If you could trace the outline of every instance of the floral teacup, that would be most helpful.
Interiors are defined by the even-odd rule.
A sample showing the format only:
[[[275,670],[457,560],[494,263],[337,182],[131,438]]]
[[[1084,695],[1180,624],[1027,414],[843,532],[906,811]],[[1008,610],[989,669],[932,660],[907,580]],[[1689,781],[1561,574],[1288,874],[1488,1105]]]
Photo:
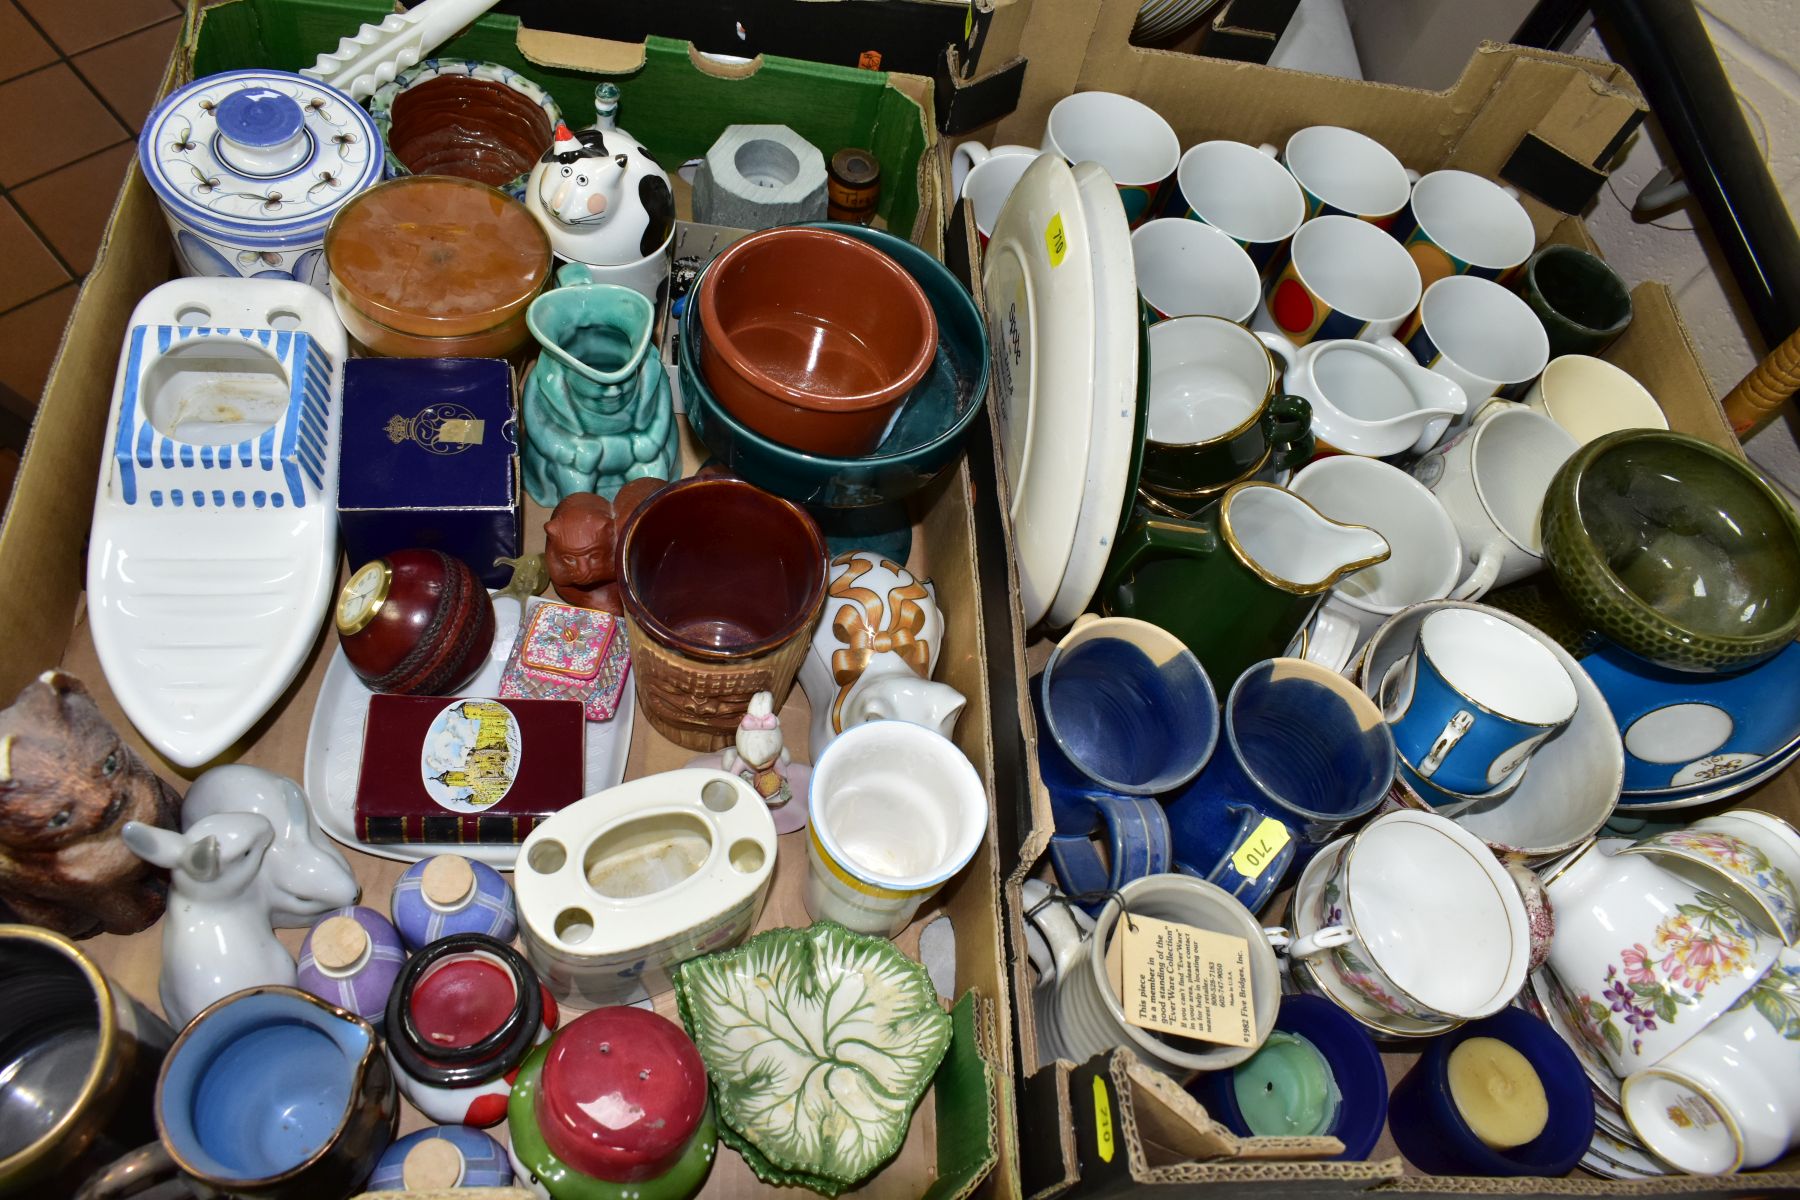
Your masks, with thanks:
[[[1695,864],[1719,876],[1719,887],[1745,916],[1765,930],[1777,934],[1790,946],[1800,940],[1800,895],[1792,878],[1755,843],[1719,828],[1706,828],[1703,823],[1691,828],[1666,831],[1618,852],[1643,854]]]
[[[1319,936],[1329,927],[1347,927],[1354,937],[1327,950],[1335,974],[1362,1000],[1391,1015],[1428,1023],[1477,1019],[1511,1004],[1524,982],[1530,959],[1530,924],[1519,889],[1487,846],[1450,820],[1434,814],[1402,810],[1379,817],[1344,844],[1335,867],[1325,879],[1317,900]]]
[[[1572,1002],[1570,1012],[1618,1076],[1655,1064],[1691,1038],[1747,991],[1775,959],[1782,942],[1759,931],[1724,894],[1703,890],[1647,856],[1618,854],[1619,842],[1597,841],[1551,868],[1542,879],[1558,919],[1548,964]]]
[[[1784,1155],[1800,1136],[1800,954],[1785,948],[1774,965],[1717,1020],[1658,1064],[1629,1076],[1623,1083],[1623,1110],[1635,1133],[1650,1151],[1679,1169],[1696,1175],[1762,1168]]]

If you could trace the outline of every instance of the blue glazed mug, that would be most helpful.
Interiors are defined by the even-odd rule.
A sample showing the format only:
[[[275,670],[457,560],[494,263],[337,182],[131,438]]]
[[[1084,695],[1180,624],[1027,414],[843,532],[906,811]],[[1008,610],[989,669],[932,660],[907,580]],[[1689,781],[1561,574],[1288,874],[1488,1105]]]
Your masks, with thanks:
[[[1577,709],[1577,694],[1566,669],[1541,642],[1496,616],[1466,609],[1446,609],[1423,620],[1413,652],[1391,670],[1381,689],[1383,705],[1401,760],[1438,793],[1465,800],[1494,795],[1512,786],[1534,750],[1567,725]]]
[[[1547,1024],[1521,1009],[1505,1008],[1489,1017],[1466,1024],[1430,1042],[1390,1096],[1390,1124],[1398,1150],[1416,1167],[1435,1175],[1513,1176],[1562,1176],[1571,1171],[1588,1151],[1594,1132],[1593,1088],[1573,1051]],[[1461,1116],[1450,1087],[1448,1064],[1453,1050],[1469,1038],[1494,1038],[1521,1052],[1545,1089],[1549,1116],[1542,1132],[1533,1140],[1516,1147],[1498,1150],[1482,1141]]]
[[[1378,708],[1349,681],[1322,666],[1298,659],[1276,657],[1253,665],[1235,682],[1224,704],[1224,742],[1203,771],[1166,805],[1177,869],[1217,884],[1255,912],[1280,885],[1291,865],[1302,864],[1345,823],[1358,819],[1378,807],[1391,786],[1395,768],[1394,742]]]
[[[180,1184],[201,1197],[222,1194],[259,1200],[301,1200],[358,1193],[393,1138],[400,1112],[396,1080],[373,1027],[356,1015],[297,989],[272,985],[238,991],[206,1008],[180,1033],[165,1058],[157,1086],[154,1114],[159,1140],[120,1159],[85,1183],[79,1200],[127,1197],[160,1183]]]
[[[1201,771],[1212,754],[1220,726],[1212,683],[1194,655],[1171,634],[1148,622],[1128,617],[1098,618],[1085,613],[1054,649],[1042,672],[1032,682],[1040,775],[1052,801],[1056,832],[1051,851],[1063,891],[1073,895],[1117,889],[1132,879],[1170,870],[1168,824],[1156,796],[1181,786]],[[1109,853],[1103,858],[1092,837],[1104,833]]]

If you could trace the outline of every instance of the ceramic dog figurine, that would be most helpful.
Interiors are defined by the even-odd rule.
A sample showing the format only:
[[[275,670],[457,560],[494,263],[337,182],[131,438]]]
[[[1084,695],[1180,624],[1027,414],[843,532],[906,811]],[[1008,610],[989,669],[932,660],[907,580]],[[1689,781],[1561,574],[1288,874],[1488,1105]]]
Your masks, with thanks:
[[[838,733],[868,720],[897,719],[925,726],[948,737],[966,700],[955,688],[930,681],[941,650],[944,623],[931,582],[917,579],[902,566],[864,549],[843,552],[832,560],[825,608],[799,676],[813,712],[808,750],[815,762]]]
[[[615,581],[615,551],[618,530],[642,500],[665,484],[662,479],[644,478],[626,483],[611,501],[591,492],[572,492],[559,502],[545,526],[546,540],[545,563],[557,594],[565,603],[620,615],[622,610]]]
[[[121,829],[123,839],[136,855],[172,872],[172,887],[163,934],[159,993],[166,1016],[174,1027],[183,1027],[211,1003],[234,992],[262,984],[296,985],[297,964],[271,931],[269,902],[260,894],[258,877],[275,834],[268,819],[251,812],[222,812],[195,822],[184,834],[128,821]]]
[[[251,812],[264,817],[272,827],[273,839],[257,882],[274,927],[307,927],[326,912],[355,905],[361,890],[347,861],[319,830],[300,785],[285,776],[247,765],[226,765],[205,772],[191,786],[181,808],[181,828],[190,829],[198,822],[222,812]]]
[[[168,877],[134,855],[120,838],[119,825],[128,820],[172,830],[176,825],[181,798],[124,743],[76,677],[51,670],[24,688],[10,707],[0,712],[0,907],[11,909],[18,919],[80,939],[99,933],[134,934],[153,924],[164,911]]]
[[[658,252],[668,241],[675,225],[672,192],[667,174],[639,142],[615,123],[619,89],[611,83],[599,85],[596,92],[597,126],[572,133],[566,124],[558,124],[552,145],[533,170],[526,188],[526,204],[546,230],[556,255],[571,261],[601,266],[616,266],[636,262]]]

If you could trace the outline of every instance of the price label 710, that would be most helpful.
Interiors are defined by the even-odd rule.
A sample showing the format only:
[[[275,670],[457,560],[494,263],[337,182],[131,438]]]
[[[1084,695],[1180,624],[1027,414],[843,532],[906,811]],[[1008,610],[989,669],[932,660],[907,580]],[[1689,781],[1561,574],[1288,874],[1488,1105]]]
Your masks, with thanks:
[[[1232,855],[1233,866],[1248,880],[1256,880],[1277,858],[1293,837],[1286,826],[1274,818],[1265,817]]]

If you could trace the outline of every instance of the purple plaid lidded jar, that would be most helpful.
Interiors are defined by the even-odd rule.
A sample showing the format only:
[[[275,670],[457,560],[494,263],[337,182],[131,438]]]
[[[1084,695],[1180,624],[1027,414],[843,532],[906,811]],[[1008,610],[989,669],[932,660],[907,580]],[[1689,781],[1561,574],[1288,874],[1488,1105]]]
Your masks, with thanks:
[[[307,934],[301,946],[298,967],[298,988],[362,1016],[379,1032],[383,1029],[388,998],[408,954],[400,935],[391,922],[373,909],[360,906],[336,910],[323,916]]]
[[[518,931],[514,896],[502,876],[490,866],[455,855],[441,855],[413,864],[398,881],[390,898],[390,912],[408,949],[417,950],[448,935],[463,933],[481,933],[509,943]]]

